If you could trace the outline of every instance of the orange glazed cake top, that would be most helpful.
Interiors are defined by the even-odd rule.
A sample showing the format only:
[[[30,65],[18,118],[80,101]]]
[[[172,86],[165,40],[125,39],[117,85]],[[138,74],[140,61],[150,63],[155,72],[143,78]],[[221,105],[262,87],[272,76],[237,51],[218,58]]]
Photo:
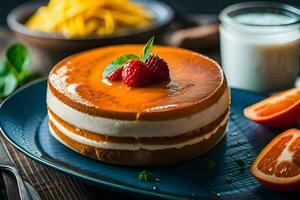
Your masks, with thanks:
[[[209,58],[193,52],[177,48],[157,46],[153,48],[152,53],[157,54],[167,62],[170,70],[170,81],[154,84],[141,88],[130,88],[121,82],[110,82],[102,77],[103,71],[112,60],[124,54],[134,54],[138,55],[144,47],[141,45],[120,45],[95,49],[77,54],[63,60],[54,67],[49,76],[48,86],[52,94],[62,102],[75,109],[93,115],[126,120],[133,120],[137,119],[152,120],[169,119],[189,116],[200,111],[213,104],[220,98],[227,88],[226,82],[222,71],[218,64]]]

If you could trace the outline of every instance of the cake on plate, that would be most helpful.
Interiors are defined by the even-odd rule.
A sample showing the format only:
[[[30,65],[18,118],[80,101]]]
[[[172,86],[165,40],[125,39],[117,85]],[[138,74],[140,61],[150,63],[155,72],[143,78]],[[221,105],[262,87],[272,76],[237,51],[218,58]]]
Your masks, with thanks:
[[[153,166],[170,164],[194,158],[209,151],[224,137],[228,120],[230,100],[230,93],[222,70],[216,62],[202,55],[184,49],[160,46],[154,46],[151,52],[163,59],[168,66],[168,79],[137,87],[128,87],[129,82],[119,81],[111,81],[102,75],[113,60],[123,55],[139,55],[143,49],[143,45],[117,45],[91,50],[68,57],[56,65],[49,74],[47,96],[47,102],[50,132],[58,141],[79,153],[92,158],[113,164],[137,166]],[[144,81],[149,79],[145,76],[139,80]],[[123,78],[127,68],[124,65]]]

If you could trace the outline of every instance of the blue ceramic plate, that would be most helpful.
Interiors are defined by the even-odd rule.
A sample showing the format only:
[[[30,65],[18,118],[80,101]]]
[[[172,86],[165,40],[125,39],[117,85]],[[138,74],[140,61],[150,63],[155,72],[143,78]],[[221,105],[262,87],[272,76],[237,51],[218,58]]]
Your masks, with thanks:
[[[249,168],[255,157],[261,148],[281,130],[273,131],[264,128],[244,118],[242,112],[244,107],[261,99],[263,97],[250,93],[233,89],[232,92],[232,103],[229,127],[227,135],[217,146],[204,156],[179,164],[165,167],[147,168],[151,173],[160,180],[149,182],[142,182],[137,179],[138,173],[145,168],[124,167],[107,164],[91,159],[82,156],[59,143],[51,136],[48,129],[45,99],[46,93],[46,80],[41,80],[25,87],[18,91],[3,103],[0,110],[0,124],[4,135],[17,149],[38,162],[62,172],[81,178],[107,188],[139,194],[146,196],[158,197],[170,199],[213,199],[218,198],[225,199],[229,199],[233,197],[240,199],[264,199],[265,196],[271,199],[287,199],[280,195],[273,193],[266,189],[257,182],[249,172]]]

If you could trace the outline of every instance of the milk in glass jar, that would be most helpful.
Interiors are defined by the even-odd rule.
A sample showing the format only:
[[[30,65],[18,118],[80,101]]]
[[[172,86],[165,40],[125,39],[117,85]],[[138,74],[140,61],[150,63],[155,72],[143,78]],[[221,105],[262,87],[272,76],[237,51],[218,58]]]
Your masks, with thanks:
[[[300,10],[294,7],[285,4],[265,2],[247,2],[233,5],[226,8],[221,12],[220,17],[222,23],[220,27],[220,36],[221,56],[222,64],[230,86],[243,89],[259,92],[266,92],[280,90],[293,87],[299,71],[299,49],[300,27]]]

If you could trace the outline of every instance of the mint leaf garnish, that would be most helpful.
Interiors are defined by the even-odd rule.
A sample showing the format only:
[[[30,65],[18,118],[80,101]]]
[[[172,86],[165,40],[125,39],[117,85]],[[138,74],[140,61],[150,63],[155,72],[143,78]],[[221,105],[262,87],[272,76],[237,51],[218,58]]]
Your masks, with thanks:
[[[145,61],[149,58],[154,41],[154,35],[147,43],[144,48],[141,54],[141,58],[133,54],[129,54],[123,55],[116,59],[111,62],[113,63],[108,64],[104,71],[103,72],[102,77],[105,78],[107,77],[117,69],[123,67],[128,61],[133,60],[140,60],[143,62],[147,62]]]
[[[140,173],[139,171],[138,178],[140,180],[146,182],[154,180],[154,179],[149,171],[141,171]]]
[[[103,78],[106,78],[108,76],[118,68],[123,67],[123,65],[127,63],[130,60],[139,60],[139,57],[133,54],[125,54],[127,55],[123,55],[114,60],[108,65],[107,66],[104,71],[103,74]]]
[[[148,41],[143,50],[141,56],[141,60],[142,62],[146,62],[146,61],[150,55],[152,47],[153,47],[154,40],[154,36],[153,35],[149,41]]]

